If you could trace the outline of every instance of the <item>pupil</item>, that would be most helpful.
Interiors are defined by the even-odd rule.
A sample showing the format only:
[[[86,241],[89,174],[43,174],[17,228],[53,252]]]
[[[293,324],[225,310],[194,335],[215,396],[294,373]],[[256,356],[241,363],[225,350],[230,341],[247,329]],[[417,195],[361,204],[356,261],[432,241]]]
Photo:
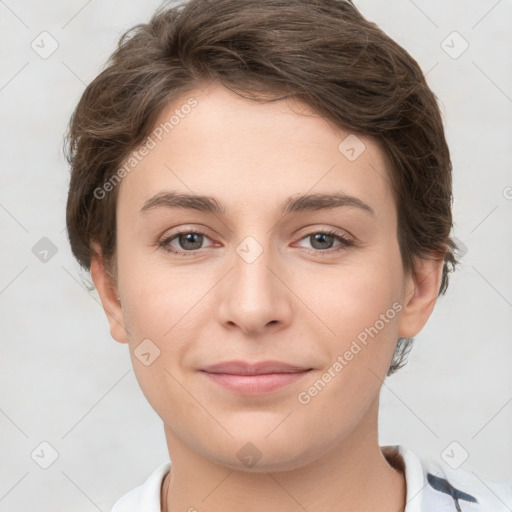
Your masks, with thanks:
[[[329,245],[330,240],[332,243],[332,235],[322,234],[323,233],[319,233],[312,236],[314,241],[312,245],[316,248],[325,248],[326,240],[327,238],[327,245]],[[316,243],[318,242],[320,243],[320,247],[315,247],[315,243]]]
[[[200,248],[202,244],[202,239],[200,238],[202,235],[195,233],[187,233],[189,234],[182,235],[180,238],[180,245],[184,248],[191,250]],[[196,237],[199,239],[194,242],[194,237]],[[187,246],[190,242],[193,246]]]

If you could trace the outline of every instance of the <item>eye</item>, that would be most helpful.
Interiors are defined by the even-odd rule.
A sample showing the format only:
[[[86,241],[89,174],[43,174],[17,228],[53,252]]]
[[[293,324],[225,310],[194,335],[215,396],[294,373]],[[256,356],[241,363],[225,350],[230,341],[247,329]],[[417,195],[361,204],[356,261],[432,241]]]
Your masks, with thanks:
[[[158,245],[168,252],[184,255],[193,254],[204,247],[202,247],[205,238],[209,239],[206,234],[194,229],[183,230],[161,240]],[[177,244],[180,247],[176,247]]]
[[[334,230],[319,230],[311,233],[302,238],[301,241],[309,239],[312,246],[312,252],[317,253],[327,253],[338,252],[346,249],[354,244],[354,241]],[[333,249],[332,246],[337,239],[340,243],[339,246]]]

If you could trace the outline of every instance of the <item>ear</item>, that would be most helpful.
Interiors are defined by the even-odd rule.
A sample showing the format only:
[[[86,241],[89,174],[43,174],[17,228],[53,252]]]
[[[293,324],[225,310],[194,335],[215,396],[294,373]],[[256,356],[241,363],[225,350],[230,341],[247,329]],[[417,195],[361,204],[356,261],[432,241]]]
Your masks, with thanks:
[[[101,302],[109,323],[111,336],[117,341],[121,343],[128,343],[128,332],[125,326],[122,311],[122,307],[118,295],[117,287],[113,279],[106,270],[100,248],[98,244],[94,243],[92,245],[95,254],[91,258],[90,270],[92,279],[100,297]]]
[[[411,338],[417,335],[425,325],[433,310],[437,299],[442,277],[442,273],[444,262],[444,254],[432,254],[433,259],[416,258],[415,263],[415,273],[406,277],[405,290],[402,310],[399,323],[399,336],[405,338]]]

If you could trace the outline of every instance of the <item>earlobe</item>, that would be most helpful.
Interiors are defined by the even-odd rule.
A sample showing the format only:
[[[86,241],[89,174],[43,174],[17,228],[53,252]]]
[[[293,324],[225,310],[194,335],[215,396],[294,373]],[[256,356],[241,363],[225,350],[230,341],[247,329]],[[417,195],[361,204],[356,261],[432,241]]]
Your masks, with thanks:
[[[406,291],[403,298],[403,307],[399,323],[399,336],[405,338],[411,338],[417,335],[425,325],[433,310],[437,299],[441,283],[444,260],[442,255],[433,260],[421,258],[416,259],[415,264],[415,271],[414,275],[407,276]]]
[[[92,279],[100,297],[101,302],[109,323],[111,336],[117,341],[121,343],[128,343],[128,334],[124,322],[120,300],[119,300],[117,287],[106,270],[99,246],[95,242],[92,247],[95,253],[91,258],[91,264],[90,269]]]

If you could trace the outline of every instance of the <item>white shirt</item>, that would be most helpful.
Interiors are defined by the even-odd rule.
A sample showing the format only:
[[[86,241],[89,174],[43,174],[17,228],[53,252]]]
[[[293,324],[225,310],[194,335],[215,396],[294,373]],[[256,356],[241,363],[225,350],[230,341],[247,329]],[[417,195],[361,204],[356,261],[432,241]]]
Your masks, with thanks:
[[[512,512],[512,481],[492,482],[481,478],[474,472],[462,469],[453,469],[444,462],[430,459],[421,459],[410,450],[401,445],[394,446],[382,446],[381,449],[390,450],[396,454],[398,463],[403,467],[406,483],[406,505],[405,512]],[[161,487],[164,478],[170,470],[171,462],[167,461],[154,470],[145,482],[121,497],[115,504],[110,512],[161,512],[161,503],[160,499]]]

